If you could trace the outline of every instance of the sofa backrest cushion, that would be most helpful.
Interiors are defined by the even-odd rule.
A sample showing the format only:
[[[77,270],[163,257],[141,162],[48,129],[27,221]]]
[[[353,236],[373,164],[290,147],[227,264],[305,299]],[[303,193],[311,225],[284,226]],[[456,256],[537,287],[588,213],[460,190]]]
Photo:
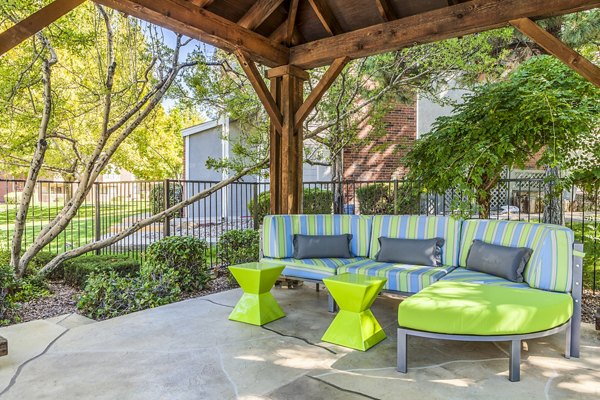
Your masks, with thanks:
[[[373,217],[371,240],[369,257],[375,259],[380,248],[379,237],[384,237],[410,239],[427,239],[440,238],[444,239],[445,243],[442,248],[442,252],[441,261],[444,266],[456,266],[458,262],[459,246],[459,236],[460,222],[451,217],[443,216],[396,215],[378,215]]]
[[[571,288],[572,274],[572,251],[574,239],[573,233],[570,229],[556,225],[543,224],[515,221],[483,220],[467,220],[462,223],[461,245],[460,249],[459,266],[465,267],[470,247],[475,239],[498,245],[514,247],[527,247],[534,251],[524,270],[523,277],[530,287],[560,292],[569,292]]]
[[[264,257],[281,258],[288,258],[293,256],[293,234],[312,235],[330,235],[353,234],[350,243],[350,249],[353,256],[358,257],[367,257],[369,253],[369,240],[371,236],[371,217],[358,215],[266,215],[263,221],[263,253]]]

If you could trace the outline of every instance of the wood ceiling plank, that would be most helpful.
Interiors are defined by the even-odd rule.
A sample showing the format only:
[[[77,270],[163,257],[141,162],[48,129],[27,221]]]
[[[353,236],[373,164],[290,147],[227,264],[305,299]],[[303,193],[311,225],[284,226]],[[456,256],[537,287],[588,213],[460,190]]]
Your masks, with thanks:
[[[201,8],[208,6],[214,2],[214,0],[189,0],[189,2]]]
[[[389,0],[375,0],[376,5],[380,14],[384,21],[392,21],[398,18],[394,11],[391,7]]]
[[[283,125],[283,117],[271,93],[263,80],[261,75],[256,66],[250,57],[246,52],[240,50],[236,50],[235,53],[239,61],[240,65],[243,69],[255,91],[270,117],[271,122],[275,125],[279,132],[281,132]]]
[[[260,25],[280,6],[283,0],[257,0],[252,6],[244,16],[238,21],[238,25],[242,26],[244,28],[252,30],[256,29]]]
[[[568,66],[598,87],[600,87],[600,69],[595,65],[584,57],[569,47],[557,38],[541,27],[529,18],[522,18],[510,21],[511,25],[540,45],[546,51],[562,61]]]
[[[289,51],[286,47],[280,45],[250,30],[244,28],[233,22],[183,0],[95,0],[96,2],[123,12],[130,15],[164,27],[230,52],[240,49],[248,53],[252,59],[268,66],[278,66],[288,63]]]
[[[341,34],[343,31],[338,21],[326,0],[308,0],[312,8],[325,29],[332,36]]]
[[[297,111],[295,117],[295,123],[296,127],[301,126],[310,113],[321,99],[325,93],[331,86],[342,71],[345,66],[351,59],[347,57],[342,57],[334,60],[333,62],[321,79]]]
[[[0,35],[0,56],[8,51],[51,24],[84,2],[86,0],[55,0],[38,11],[4,31]]]
[[[434,10],[357,30],[332,37],[316,40],[290,48],[290,63],[305,69],[327,65],[342,54],[353,59],[381,53],[415,45],[437,41],[506,26],[514,19],[544,15],[559,15],[591,8],[600,7],[600,0],[474,0],[452,6]]]

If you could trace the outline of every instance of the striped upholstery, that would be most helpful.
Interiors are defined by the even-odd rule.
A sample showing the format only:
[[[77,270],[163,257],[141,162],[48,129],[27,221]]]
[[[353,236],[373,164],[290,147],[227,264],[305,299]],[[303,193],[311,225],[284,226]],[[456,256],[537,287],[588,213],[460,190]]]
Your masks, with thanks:
[[[524,282],[522,283],[513,282],[499,277],[476,271],[472,271],[461,267],[457,268],[447,275],[440,279],[440,281],[449,281],[484,284],[488,285],[521,288],[530,288],[528,284]]]
[[[378,262],[371,259],[366,259],[359,262],[339,267],[337,273],[340,274],[347,272],[351,273],[388,278],[384,288],[385,290],[398,291],[408,293],[416,293],[442,278],[455,268],[451,266],[447,267],[432,267]]]
[[[369,258],[374,259],[380,248],[378,238],[383,237],[414,239],[427,239],[439,237],[444,239],[445,243],[442,249],[442,264],[446,266],[456,266],[458,261],[459,237],[460,222],[450,217],[438,216],[385,215],[383,216],[373,216],[373,222]]]
[[[349,259],[337,258],[306,259],[282,258],[284,259],[270,258],[265,257],[260,261],[272,264],[282,265],[286,266],[281,275],[293,276],[294,277],[309,279],[321,280],[326,277],[331,276],[336,274],[336,269],[341,266],[358,262],[365,259],[363,258],[347,258]]]
[[[351,253],[358,257],[366,257],[369,253],[369,242],[371,226],[371,217],[356,215],[273,215],[264,217],[263,228],[263,253],[265,257],[278,258],[288,258],[293,256],[293,234],[318,235],[334,235],[351,233],[353,237],[350,244]]]
[[[468,220],[463,222],[459,262],[459,266],[465,266],[468,253],[474,239],[478,239],[488,243],[514,247],[528,247],[534,251],[524,271],[524,278],[530,287],[561,292],[566,292],[570,291],[572,276],[571,266],[572,262],[572,250],[574,239],[573,232],[569,229],[555,225],[542,224],[514,221],[482,220]]]

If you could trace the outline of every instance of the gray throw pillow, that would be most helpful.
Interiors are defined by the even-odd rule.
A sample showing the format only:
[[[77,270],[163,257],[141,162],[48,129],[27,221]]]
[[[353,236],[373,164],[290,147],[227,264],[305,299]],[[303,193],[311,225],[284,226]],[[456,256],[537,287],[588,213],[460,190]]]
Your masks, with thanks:
[[[466,268],[472,270],[485,273],[496,276],[515,282],[523,282],[523,271],[533,252],[531,249],[523,247],[517,248],[491,244],[475,239],[467,255]]]
[[[293,257],[297,259],[326,258],[351,258],[350,247],[350,242],[352,238],[352,234],[333,235],[307,235],[295,234],[293,238]]]
[[[406,239],[379,237],[380,249],[376,256],[376,261],[383,262],[397,263],[427,266],[442,266],[441,260],[442,248],[445,240],[441,238],[423,239]]]

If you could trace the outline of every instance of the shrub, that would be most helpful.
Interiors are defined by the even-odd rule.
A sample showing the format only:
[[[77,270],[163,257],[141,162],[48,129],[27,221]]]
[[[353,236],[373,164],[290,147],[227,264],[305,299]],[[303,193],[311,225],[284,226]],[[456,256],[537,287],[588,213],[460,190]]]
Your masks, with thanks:
[[[303,190],[303,214],[329,214],[332,212],[333,198],[333,193],[330,191],[317,188],[311,188]],[[251,199],[248,204],[248,208],[253,218],[257,219],[261,224],[265,215],[270,215],[270,192],[264,192],[259,194],[257,204],[255,207],[254,199]]]
[[[156,184],[151,190],[150,195],[151,206],[153,215],[165,210],[165,192],[163,183]],[[171,182],[168,189],[169,195],[169,205],[173,205],[178,203],[183,200],[183,186],[180,184],[175,182]],[[178,212],[173,215],[181,217],[183,214],[183,210]]]
[[[417,189],[408,184],[402,183],[398,183],[397,189],[391,184],[377,183],[363,186],[356,190],[356,194],[359,204],[361,214],[367,215],[404,214],[415,214],[420,212],[420,194]]]
[[[179,299],[180,290],[177,284],[177,272],[171,269],[165,271],[154,279],[150,279],[146,276],[128,277],[119,276],[115,271],[94,273],[89,277],[83,293],[78,302],[77,307],[84,315],[94,319],[105,319],[171,303]]]
[[[26,272],[26,276],[33,275],[37,274],[47,263],[55,257],[55,253],[45,252],[39,252],[36,256],[35,255],[29,264]],[[11,254],[9,251],[0,251],[0,265],[10,265]]]
[[[14,288],[15,282],[12,268],[8,264],[2,263],[0,266],[0,325],[4,325],[10,322],[13,318],[14,304],[9,294]]]
[[[66,284],[81,288],[84,287],[88,278],[92,273],[107,272],[113,271],[118,275],[123,277],[129,275],[133,276],[140,271],[140,262],[134,259],[124,255],[86,255],[63,262],[63,276]]]
[[[208,247],[206,241],[192,237],[171,236],[163,239],[150,245],[146,251],[146,257],[144,265],[142,269],[147,270],[154,268],[160,269],[167,267],[177,271],[177,275],[178,283],[182,291],[189,292],[202,289],[207,282],[212,278],[206,258]]]
[[[246,230],[232,230],[224,233],[219,239],[217,246],[217,259],[221,264],[226,266],[256,261],[259,261],[259,232],[255,230],[250,229]]]

